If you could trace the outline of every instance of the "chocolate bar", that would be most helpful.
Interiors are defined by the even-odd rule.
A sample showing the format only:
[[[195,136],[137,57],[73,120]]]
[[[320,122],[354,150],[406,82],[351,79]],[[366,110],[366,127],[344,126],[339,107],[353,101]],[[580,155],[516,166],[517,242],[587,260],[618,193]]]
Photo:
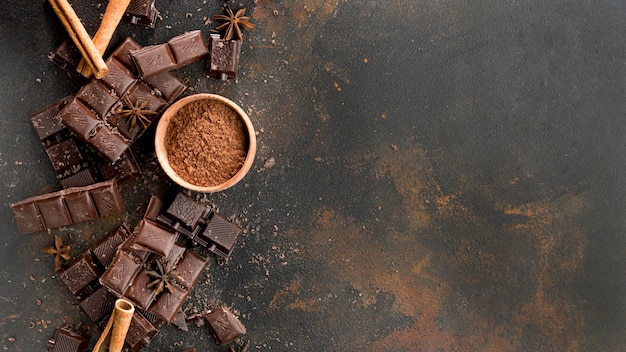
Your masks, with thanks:
[[[160,12],[155,8],[155,0],[131,0],[127,8],[123,18],[129,23],[134,24],[141,25],[148,28],[155,28],[156,20]]]
[[[204,318],[210,326],[217,343],[220,345],[224,345],[233,341],[246,333],[246,330],[242,323],[232,313],[227,307],[219,307],[204,314]]]
[[[61,328],[56,328],[54,332],[52,337],[47,342],[46,352],[83,352],[87,350],[89,339],[88,339],[81,335],[72,331],[69,328],[63,327]]]
[[[229,221],[225,218],[213,212],[208,206],[194,200],[188,196],[179,192],[174,195],[173,199],[165,202],[153,196],[149,204],[145,217],[162,225],[170,228],[184,235],[189,238],[197,244],[224,258],[228,258],[232,252],[237,240],[244,231],[241,227]]]
[[[52,164],[58,179],[64,188],[84,186],[114,178],[120,183],[140,174],[140,171],[133,154],[129,148],[114,165],[103,159],[99,154],[73,135],[61,122],[59,113],[68,103],[71,97],[67,97],[31,115],[31,121]]]
[[[241,50],[241,40],[223,40],[218,33],[212,33],[209,37],[209,57],[206,68],[206,77],[223,80],[235,79],[238,69],[240,52]]]
[[[93,79],[83,86],[68,102],[59,114],[62,123],[76,136],[98,152],[111,163],[115,163],[142,134],[145,130],[186,88],[176,77],[166,72],[155,76],[149,81],[139,79],[136,75],[134,66],[128,55],[131,50],[140,50],[140,46],[127,37],[106,61],[109,71],[101,80]]]
[[[81,187],[74,187],[55,192],[26,199],[10,205],[18,228],[21,233],[26,234],[87,221],[102,217],[119,214],[124,211],[124,205],[115,179]]]
[[[132,51],[131,55],[140,75],[143,79],[152,76],[179,68],[197,61],[201,59],[208,53],[208,49],[201,31],[196,30],[182,34],[171,39],[166,43],[157,45],[149,46],[139,50]]]

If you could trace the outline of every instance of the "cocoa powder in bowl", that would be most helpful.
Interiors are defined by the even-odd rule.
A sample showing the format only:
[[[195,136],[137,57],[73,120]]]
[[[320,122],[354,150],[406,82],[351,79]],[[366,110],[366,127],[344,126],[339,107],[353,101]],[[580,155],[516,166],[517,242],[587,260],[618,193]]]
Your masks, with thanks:
[[[168,161],[172,169],[179,177],[192,184],[202,187],[207,187],[220,185],[232,178],[242,167],[246,158],[249,145],[248,134],[242,120],[235,110],[219,100],[205,99],[199,99],[188,103],[180,108],[172,117],[166,131],[164,143]]]

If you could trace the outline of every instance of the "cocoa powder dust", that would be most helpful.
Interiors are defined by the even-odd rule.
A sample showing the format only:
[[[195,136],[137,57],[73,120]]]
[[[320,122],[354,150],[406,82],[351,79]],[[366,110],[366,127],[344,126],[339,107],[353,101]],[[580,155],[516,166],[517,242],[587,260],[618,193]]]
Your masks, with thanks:
[[[166,132],[165,145],[168,161],[175,173],[180,177],[190,183],[199,186],[216,186],[225,182],[234,176],[242,168],[248,149],[248,140],[245,126],[235,110],[221,102],[207,99],[203,99],[190,102],[181,108],[172,118]]]

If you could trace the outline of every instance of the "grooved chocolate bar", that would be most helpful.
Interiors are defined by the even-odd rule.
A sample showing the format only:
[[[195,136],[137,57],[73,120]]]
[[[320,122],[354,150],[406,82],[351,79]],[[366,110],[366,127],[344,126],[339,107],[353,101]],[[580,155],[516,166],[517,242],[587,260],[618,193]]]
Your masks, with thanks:
[[[241,40],[223,40],[218,33],[211,33],[209,39],[209,60],[207,61],[206,72],[206,77],[223,80],[235,79],[238,69],[240,52],[241,50]]]
[[[68,225],[111,215],[115,215],[123,212],[124,206],[115,179],[83,187],[74,187],[55,192],[26,199],[10,205],[17,225],[20,232],[26,234]]]
[[[120,183],[140,174],[139,167],[131,150],[125,151],[115,164],[111,164],[75,136],[63,125],[58,113],[68,104],[71,97],[67,97],[31,115],[31,121],[52,164],[58,179],[64,188],[85,186],[113,178],[117,178]]]
[[[203,247],[224,258],[228,258],[232,252],[237,240],[244,231],[241,227],[221,216],[215,213],[207,206],[192,199],[186,195],[179,192],[165,202],[153,196],[149,204],[145,217],[170,228],[184,235]]]
[[[143,133],[146,129],[187,87],[169,72],[156,75],[149,80],[139,79],[136,75],[136,70],[129,56],[130,50],[138,50],[142,47],[127,37],[106,61],[109,71],[101,80],[93,79],[83,86],[67,103],[59,113],[60,120],[71,132],[98,152],[111,163],[116,162]]]
[[[139,72],[140,77],[144,79],[151,76],[176,69],[192,63],[201,59],[208,53],[208,49],[201,31],[197,30],[182,34],[171,39],[166,43],[157,45],[149,46],[139,50],[132,51],[131,56]]]

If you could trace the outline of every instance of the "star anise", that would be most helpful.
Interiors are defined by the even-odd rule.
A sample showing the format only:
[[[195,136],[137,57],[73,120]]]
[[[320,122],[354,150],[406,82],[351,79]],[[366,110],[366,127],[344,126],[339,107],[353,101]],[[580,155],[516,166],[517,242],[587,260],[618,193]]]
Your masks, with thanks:
[[[242,33],[241,28],[245,29],[250,30],[255,28],[255,24],[249,22],[250,16],[244,16],[246,9],[244,8],[240,9],[234,14],[230,7],[226,7],[226,10],[229,16],[223,15],[214,15],[214,18],[216,21],[225,22],[217,27],[217,30],[221,31],[226,28],[223,39],[225,40],[238,39],[242,39]]]
[[[247,341],[243,346],[238,349],[238,351],[231,345],[230,348],[230,352],[248,352],[247,351],[250,345],[250,341]]]
[[[170,260],[164,264],[159,260],[156,260],[156,270],[151,270],[146,272],[153,280],[148,283],[147,287],[153,289],[158,296],[165,288],[169,293],[174,293],[172,281],[173,281],[179,277],[179,275],[177,271],[173,269],[173,264]]]
[[[72,247],[68,245],[64,245],[60,237],[55,235],[54,245],[42,249],[42,253],[43,252],[49,255],[54,256],[54,267],[56,272],[60,271],[63,262],[69,260],[70,258],[69,252]]]
[[[145,100],[141,102],[137,99],[134,104],[128,97],[124,97],[123,100],[127,108],[120,111],[121,117],[126,118],[130,125],[131,132],[139,121],[144,129],[148,126],[151,121],[151,119],[147,116],[156,114],[156,112],[146,109],[149,103],[149,100]]]

